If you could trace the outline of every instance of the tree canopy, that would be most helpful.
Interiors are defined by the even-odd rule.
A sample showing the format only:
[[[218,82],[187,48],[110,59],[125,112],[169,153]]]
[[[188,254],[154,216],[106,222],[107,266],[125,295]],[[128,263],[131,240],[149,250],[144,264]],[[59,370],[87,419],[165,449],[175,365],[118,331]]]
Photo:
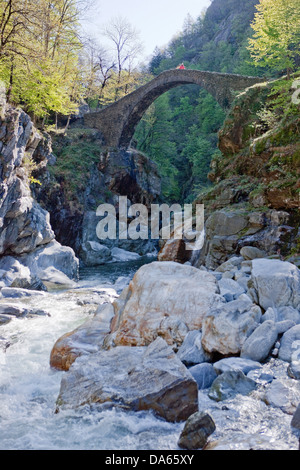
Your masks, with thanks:
[[[38,6],[36,0],[0,0],[0,78],[6,85],[8,99],[17,105],[21,105],[36,118],[44,118],[51,112],[69,114],[75,110],[81,93],[80,78],[78,66],[78,52],[82,46],[79,36],[79,22],[82,3],[75,0],[39,0]]]
[[[261,0],[256,7],[257,11],[253,22],[251,25],[254,32],[253,37],[249,39],[249,49],[255,64],[264,66],[281,72],[286,69],[288,77],[290,73],[295,67],[295,59],[300,53],[300,4],[299,0]]]

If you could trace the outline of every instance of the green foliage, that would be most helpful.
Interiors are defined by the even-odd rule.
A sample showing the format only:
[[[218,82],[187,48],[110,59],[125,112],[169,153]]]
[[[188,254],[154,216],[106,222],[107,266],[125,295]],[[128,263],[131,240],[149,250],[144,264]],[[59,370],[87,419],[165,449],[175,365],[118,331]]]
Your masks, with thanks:
[[[266,66],[281,72],[285,70],[289,71],[294,69],[295,65],[295,58],[299,55],[300,27],[300,7],[299,0],[261,0],[256,8],[255,18],[251,26],[254,31],[253,37],[249,39],[249,49],[255,64]]]
[[[33,0],[1,0],[0,5],[0,79],[5,83],[7,92],[7,100],[16,105],[20,105],[36,119],[44,119],[52,113],[71,114],[76,110],[83,92],[82,85],[82,75],[78,65],[78,52],[82,46],[79,39],[78,28],[79,11],[76,0],[39,0],[38,4]]]
[[[195,195],[199,189],[208,185],[207,178],[211,157],[217,150],[217,132],[223,122],[225,114],[210,95],[196,86],[185,86],[176,88],[157,99],[148,111],[136,130],[135,137],[137,141],[137,147],[158,164],[162,180],[162,193],[164,198],[171,202],[183,202],[191,199],[191,195]]]
[[[78,138],[70,141],[70,142],[63,140],[63,144],[60,146],[55,138],[54,141],[53,149],[57,158],[55,166],[49,166],[49,170],[55,177],[59,181],[63,180],[66,193],[70,195],[75,194],[79,191],[84,191],[86,187],[92,167],[99,162],[101,150],[98,143],[86,141],[85,142],[81,141],[79,146]]]

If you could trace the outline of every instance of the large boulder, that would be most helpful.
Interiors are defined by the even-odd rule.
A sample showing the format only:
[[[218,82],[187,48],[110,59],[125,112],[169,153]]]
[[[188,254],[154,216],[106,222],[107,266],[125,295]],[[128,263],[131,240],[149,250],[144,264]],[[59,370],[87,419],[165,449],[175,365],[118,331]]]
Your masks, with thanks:
[[[278,308],[288,306],[300,310],[300,271],[296,266],[291,263],[273,259],[253,259],[252,264],[251,280],[253,287],[257,293],[259,305],[266,311],[269,307]]]
[[[243,294],[236,300],[227,303],[221,304],[206,315],[203,320],[202,331],[202,344],[205,350],[210,353],[217,352],[225,356],[239,354],[246,340],[259,325],[261,318],[261,311],[260,307],[254,304],[247,295]]]
[[[174,422],[186,420],[192,414],[198,411],[198,387],[188,370],[162,338],[158,338],[147,347],[128,347],[120,346],[106,350],[102,350],[94,354],[79,357],[62,378],[59,396],[57,401],[58,409],[62,407],[77,407],[82,405],[94,403],[117,407],[122,409],[138,411],[145,410],[152,410],[159,416],[168,421]]]
[[[175,262],[154,262],[143,266],[137,271],[129,285],[122,293],[120,297],[114,304],[116,314],[112,322],[112,328],[111,341],[116,345],[144,346],[149,344],[159,336],[163,337],[169,345],[180,346],[189,330],[201,330],[203,320],[215,304],[221,302],[215,277],[209,273],[197,269],[187,265],[182,265]]]
[[[242,347],[241,353],[241,357],[247,358],[259,362],[263,362],[267,358],[277,339],[278,335],[278,331],[276,325],[273,321],[269,320],[264,322],[256,328],[254,332],[247,338]]]
[[[78,279],[79,262],[72,248],[63,246],[55,240],[53,240],[48,244],[26,255],[20,256],[20,262],[30,268],[31,272],[43,280],[50,282],[48,269],[52,268],[64,274],[70,279]]]

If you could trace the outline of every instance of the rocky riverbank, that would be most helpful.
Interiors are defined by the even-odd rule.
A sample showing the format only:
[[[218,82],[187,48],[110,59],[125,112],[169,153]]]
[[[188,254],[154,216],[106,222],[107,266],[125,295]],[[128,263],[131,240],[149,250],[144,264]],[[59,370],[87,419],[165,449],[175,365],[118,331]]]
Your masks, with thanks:
[[[130,410],[150,410],[168,421],[182,421],[197,413],[206,413],[213,420],[214,403],[221,403],[224,410],[232,400],[243,400],[242,396],[250,396],[256,407],[264,407],[268,414],[282,414],[294,420],[291,430],[297,440],[300,431],[298,418],[300,397],[300,272],[295,265],[284,261],[262,258],[246,259],[241,256],[232,258],[214,271],[171,262],[155,262],[141,267],[116,300],[99,307],[93,318],[75,330],[58,339],[51,352],[50,365],[60,370],[65,370],[57,403],[58,409],[93,404]],[[185,448],[204,447],[203,440],[187,441],[185,432]],[[229,445],[215,440],[212,430],[208,448],[217,448]],[[265,437],[263,447],[272,448]],[[253,446],[259,448],[253,435]],[[197,429],[202,437],[202,424]],[[244,433],[241,429],[238,441]],[[204,422],[201,414],[199,423]],[[205,396],[205,409],[202,403]]]

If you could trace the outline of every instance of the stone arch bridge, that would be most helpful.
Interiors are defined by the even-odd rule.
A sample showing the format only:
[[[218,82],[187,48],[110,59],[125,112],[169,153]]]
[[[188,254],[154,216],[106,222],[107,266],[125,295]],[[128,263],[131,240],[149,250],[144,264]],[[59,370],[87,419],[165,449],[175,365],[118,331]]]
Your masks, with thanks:
[[[146,84],[112,104],[101,110],[94,113],[89,113],[84,116],[85,125],[100,130],[104,139],[104,143],[107,147],[120,148],[128,148],[134,133],[136,126],[149,106],[162,94],[175,87],[186,84],[196,84],[202,87],[210,93],[220,105],[225,110],[229,108],[234,98],[234,92],[243,90],[264,80],[257,77],[250,77],[233,74],[226,74],[194,70],[186,70],[173,69],[163,72]]]

